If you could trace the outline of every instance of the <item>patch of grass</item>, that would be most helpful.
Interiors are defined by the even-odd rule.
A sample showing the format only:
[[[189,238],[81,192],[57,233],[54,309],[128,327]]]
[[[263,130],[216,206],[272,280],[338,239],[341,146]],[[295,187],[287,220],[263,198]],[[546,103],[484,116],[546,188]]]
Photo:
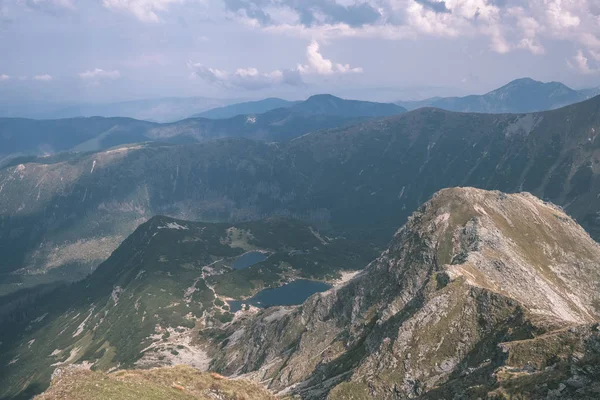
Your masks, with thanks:
[[[244,380],[230,380],[215,374],[202,373],[190,367],[180,366],[172,368],[160,368],[149,370],[137,370],[131,371],[125,370],[110,374],[95,372],[80,369],[66,370],[61,371],[60,379],[56,379],[48,391],[36,397],[35,400],[56,400],[63,399],[96,400],[114,399],[125,400],[162,400],[166,399],[179,400],[210,400],[216,398],[227,400],[272,400],[276,398],[263,388]]]

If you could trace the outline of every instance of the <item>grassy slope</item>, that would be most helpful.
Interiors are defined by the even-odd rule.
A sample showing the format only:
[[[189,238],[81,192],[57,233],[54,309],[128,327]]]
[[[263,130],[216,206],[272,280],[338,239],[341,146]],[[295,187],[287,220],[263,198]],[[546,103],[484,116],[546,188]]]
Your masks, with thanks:
[[[150,400],[162,400],[166,399],[179,400],[209,400],[217,398],[224,400],[263,400],[276,399],[270,393],[258,385],[242,380],[230,380],[215,374],[202,373],[190,367],[180,366],[172,368],[160,368],[148,370],[123,370],[110,374],[89,371],[81,369],[63,370],[53,380],[52,386],[43,394],[35,397],[35,400],[57,400],[61,399],[100,400],[110,399],[129,400],[139,399]]]

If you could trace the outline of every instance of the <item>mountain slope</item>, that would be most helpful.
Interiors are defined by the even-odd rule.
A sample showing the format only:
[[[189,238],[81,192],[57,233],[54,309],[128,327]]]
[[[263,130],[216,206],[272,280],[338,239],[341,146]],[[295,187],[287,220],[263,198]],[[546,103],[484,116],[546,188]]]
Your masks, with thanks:
[[[522,78],[513,81],[502,87],[483,95],[473,95],[462,97],[434,98],[421,101],[397,103],[410,110],[422,107],[435,107],[451,111],[489,113],[525,113],[555,109],[564,106],[586,100],[591,97],[589,92],[574,90],[559,82],[551,82],[545,83],[526,78]]]
[[[512,390],[517,395],[533,390],[548,394],[561,382],[579,373],[560,370],[581,348],[580,362],[598,360],[600,338],[597,331],[600,310],[597,286],[600,281],[600,246],[558,208],[527,194],[508,195],[469,188],[456,188],[441,191],[415,213],[404,227],[398,231],[388,249],[361,274],[343,287],[313,296],[299,308],[269,309],[248,320],[226,327],[221,337],[226,337],[223,353],[212,366],[226,374],[245,373],[247,377],[266,382],[271,390],[282,393],[295,393],[306,399],[345,399],[351,396],[358,399],[437,398],[441,393],[452,398],[477,398]],[[522,381],[524,376],[542,378],[537,383],[547,382],[546,388]],[[579,378],[584,384],[599,371],[593,369]],[[547,367],[559,368],[554,375],[548,373]],[[521,393],[515,389],[513,382],[521,383]],[[529,395],[521,398],[540,398]]]
[[[259,114],[279,108],[289,108],[298,102],[289,101],[277,98],[267,98],[262,100],[239,103],[212,109],[199,113],[195,114],[190,118],[198,118],[221,119],[231,118],[238,115]]]
[[[163,217],[154,217],[142,225],[130,236],[85,280],[42,294],[32,301],[15,307],[0,318],[3,328],[0,334],[0,398],[17,396],[28,398],[44,389],[55,367],[66,367],[74,363],[85,363],[99,370],[184,364],[206,370],[214,348],[198,339],[198,332],[208,326],[217,327],[228,323],[235,317],[256,312],[256,306],[234,312],[226,302],[235,299],[246,299],[264,288],[280,287],[291,280],[306,279],[333,282],[340,278],[342,272],[359,270],[376,256],[370,249],[342,238],[323,238],[315,229],[296,221],[278,218],[235,225],[196,223]],[[246,255],[259,252],[265,256],[245,268],[236,270],[236,262]]]
[[[125,118],[109,118],[94,117],[53,120],[36,120],[16,118],[0,118],[0,160],[6,156],[23,154],[27,155],[44,154],[51,154],[76,149],[79,145],[83,151],[97,150],[102,147],[92,146],[92,142],[101,142],[106,136],[116,137],[131,142],[142,141],[146,140],[146,132],[156,125],[152,123]],[[82,145],[88,142],[88,146]]]
[[[197,143],[220,138],[239,137],[271,141],[285,141],[316,130],[345,126],[367,119],[363,117],[307,114],[309,113],[292,113],[282,108],[253,116],[240,115],[232,118],[215,120],[203,118],[188,119],[172,123],[158,124],[124,118],[104,118],[100,117],[51,120],[0,119],[0,166],[8,164],[11,158],[19,156],[51,155],[64,151],[83,152],[98,151],[117,146],[150,141],[154,142],[178,144]]]
[[[42,279],[47,272],[54,274],[52,279],[64,279],[62,275],[81,276],[107,257],[136,226],[157,213],[183,219],[213,221],[240,221],[258,219],[271,215],[285,215],[307,220],[330,233],[371,240],[380,245],[424,201],[441,188],[452,186],[469,186],[513,192],[524,190],[563,206],[597,238],[600,231],[599,206],[596,197],[600,192],[597,133],[600,129],[600,101],[599,97],[585,102],[548,112],[519,115],[466,114],[426,109],[339,129],[312,133],[284,144],[268,144],[242,139],[229,139],[183,146],[157,145],[129,146],[92,154],[64,155],[57,158],[42,158],[0,169],[0,248],[5,256],[0,262],[3,283],[14,287],[25,280]]]

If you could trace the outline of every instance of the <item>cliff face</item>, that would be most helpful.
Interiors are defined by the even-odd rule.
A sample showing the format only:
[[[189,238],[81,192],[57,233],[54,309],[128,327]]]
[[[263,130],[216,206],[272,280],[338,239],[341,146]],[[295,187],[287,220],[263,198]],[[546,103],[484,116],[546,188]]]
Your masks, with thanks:
[[[444,390],[443,396],[498,395],[509,393],[508,387],[533,396],[552,396],[553,384],[573,378],[575,362],[584,363],[597,358],[597,322],[599,318],[600,246],[578,225],[557,207],[524,193],[511,195],[468,188],[441,190],[412,216],[408,223],[397,232],[388,249],[361,274],[344,286],[312,297],[302,307],[269,309],[252,318],[234,322],[226,333],[228,337],[213,366],[226,374],[240,374],[264,382],[275,392],[300,394],[304,398],[359,399],[372,397],[386,399],[438,396]],[[539,378],[547,387],[541,389],[530,381]],[[547,377],[548,368],[555,368],[556,374]],[[580,356],[573,362],[573,354],[578,351]],[[532,379],[523,382],[523,374]]]

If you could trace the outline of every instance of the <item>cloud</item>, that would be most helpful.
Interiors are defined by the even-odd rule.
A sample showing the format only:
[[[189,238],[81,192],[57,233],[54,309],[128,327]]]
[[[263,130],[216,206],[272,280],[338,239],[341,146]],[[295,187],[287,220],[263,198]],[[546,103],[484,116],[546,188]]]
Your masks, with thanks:
[[[316,41],[312,41],[310,45],[307,48],[307,53],[308,65],[299,65],[297,69],[299,70],[301,74],[309,74],[314,73],[320,75],[330,75],[336,73],[359,73],[363,72],[362,68],[353,68],[346,64],[335,64],[330,60],[324,58],[320,52],[320,46]]]
[[[22,0],[22,2],[28,9],[44,12],[51,14],[58,15],[62,12],[67,11],[72,11],[76,9],[74,2],[74,0]]]
[[[350,65],[335,63],[323,57],[320,51],[319,45],[316,41],[312,41],[307,48],[307,54],[308,64],[304,65],[299,64],[296,68],[290,69],[276,70],[265,73],[261,72],[255,68],[239,68],[235,72],[230,73],[224,70],[208,67],[200,63],[188,63],[188,68],[192,69],[192,76],[203,80],[209,83],[231,88],[241,88],[249,90],[258,90],[280,85],[286,85],[297,86],[304,83],[303,77],[311,75],[327,75],[353,73],[359,73],[363,72],[362,68],[351,67]]]
[[[32,77],[33,80],[40,81],[52,81],[53,79],[53,77],[51,75],[47,74],[44,74],[40,75],[36,75]]]
[[[98,68],[94,68],[96,69],[86,71],[78,74],[81,79],[89,80],[112,79],[112,80],[120,78],[120,73],[118,70],[108,71]]]
[[[285,84],[296,86],[303,82],[297,71],[287,70],[286,71],[276,70],[266,73],[262,73],[255,68],[240,68],[232,73],[226,71],[208,67],[200,63],[193,63],[189,62],[188,66],[192,71],[193,76],[204,80],[209,83],[229,88],[240,88],[248,90],[258,90],[280,85]]]
[[[596,74],[600,73],[600,67],[591,67],[588,59],[582,50],[579,50],[575,56],[570,60],[567,61],[567,64],[572,68],[583,74]],[[594,53],[591,54],[597,61],[599,57],[600,59],[600,54]]]
[[[8,75],[4,74],[0,74],[0,81],[6,81],[11,79],[12,78]]]
[[[440,13],[451,13],[450,9],[447,8],[446,3],[445,1],[423,0],[414,0],[415,2],[420,4],[424,7],[435,12]]]
[[[536,55],[545,54],[544,42],[558,39],[575,42],[588,49],[594,49],[591,44],[598,42],[596,50],[600,50],[600,6],[597,0],[389,0],[223,0],[227,9],[248,25],[274,33],[283,33],[302,37],[334,39],[340,37],[379,37],[392,40],[403,39],[417,39],[423,36],[452,38],[484,36],[488,38],[491,50],[502,54],[521,49]]]
[[[159,22],[160,20],[158,13],[167,11],[169,6],[174,3],[182,2],[184,0],[102,0],[102,5],[110,10],[132,14],[139,20],[145,22]]]
[[[353,27],[357,27],[374,23],[380,19],[381,15],[377,7],[365,1],[358,1],[351,4],[341,4],[335,0],[224,0],[227,10],[234,12],[256,21],[262,25],[278,24],[274,17],[278,14],[276,10],[282,8],[290,10],[294,13],[299,24],[305,26],[313,26],[325,24],[336,24],[341,23]]]

